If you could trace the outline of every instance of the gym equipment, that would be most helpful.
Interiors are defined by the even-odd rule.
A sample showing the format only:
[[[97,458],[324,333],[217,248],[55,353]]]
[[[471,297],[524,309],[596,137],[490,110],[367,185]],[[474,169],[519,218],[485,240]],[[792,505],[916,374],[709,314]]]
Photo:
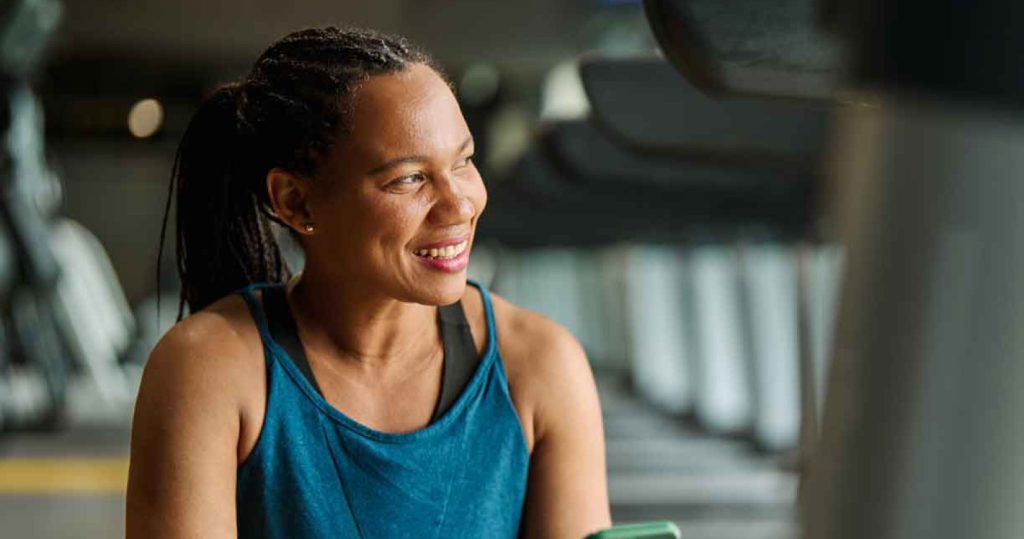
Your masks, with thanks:
[[[692,291],[688,290],[684,265],[687,260],[678,248],[661,246],[635,246],[623,249],[627,267],[622,314],[628,329],[629,359],[634,383],[638,391],[657,407],[672,414],[683,414],[691,411],[696,390],[693,370],[695,366],[695,336],[685,330],[693,325],[686,308],[692,300]]]
[[[990,538],[1020,536],[1022,451],[1019,415],[1024,368],[1019,358],[1023,292],[1017,274],[1024,255],[1015,236],[1024,209],[1019,177],[1024,127],[1018,106],[1024,93],[1019,52],[1024,42],[1022,13],[1012,1],[926,3],[920,0],[822,1],[825,23],[851,46],[850,79],[841,97],[834,139],[845,270],[821,439],[806,486],[805,527],[808,538]],[[726,87],[700,38],[715,21],[696,17],[701,1],[646,0],[649,15],[664,50],[689,79],[714,91]],[[783,41],[772,38],[756,44],[757,34],[741,33],[738,43],[756,43],[752,50],[776,57]],[[752,88],[757,93],[772,93],[771,85],[760,79]],[[834,89],[822,84],[813,94],[828,95]]]
[[[713,0],[644,0],[644,7],[651,27],[665,56],[678,71],[704,92],[713,95],[746,94],[828,99],[839,84],[845,65],[843,43],[821,29],[817,23],[820,16],[818,0],[787,0],[770,2],[721,2]]]
[[[696,329],[698,353],[695,369],[696,383],[696,413],[699,420],[715,433],[738,434],[748,431],[753,421],[752,390],[754,384],[749,359],[750,347],[746,339],[741,300],[741,285],[736,251],[727,245],[708,245],[695,248],[690,255],[690,292],[694,298],[690,318]]]
[[[810,202],[814,195],[813,173],[735,163],[695,162],[682,156],[645,156],[616,144],[603,131],[584,121],[552,123],[540,131],[536,146],[529,148],[509,177],[496,181],[488,199],[491,211],[480,220],[481,236],[491,237],[510,247],[593,246],[640,239],[654,243],[672,243],[733,237],[738,229],[767,228],[781,235],[795,235],[807,226]]]
[[[121,362],[135,341],[134,319],[106,253],[95,237],[80,225],[56,215],[61,199],[61,185],[45,157],[41,106],[26,81],[38,65],[63,11],[60,3],[52,0],[21,0],[8,4],[0,28],[0,151],[7,166],[0,178],[0,289],[0,423],[3,429],[58,426],[67,411],[87,413],[104,403],[114,409],[127,409],[135,393],[123,370]],[[100,402],[89,402],[89,391],[84,391],[79,371],[85,371],[92,383],[92,393]]]
[[[749,357],[752,364],[751,372],[757,382],[753,387],[752,399],[754,408],[753,437],[766,450],[779,451],[795,447],[798,441],[801,417],[799,347],[799,299],[796,249],[792,246],[771,244],[742,244],[739,249],[740,264],[745,301],[743,310],[747,317],[743,326],[748,329]],[[830,313],[821,313],[830,318]]]
[[[1023,493],[1020,480],[1024,462],[1020,417],[1024,363],[1020,362],[1023,289],[1018,274],[1024,255],[1018,238],[1024,206],[1021,177],[1024,119],[1018,107],[1024,86],[1020,77],[1023,19],[1017,4],[1005,1],[928,3],[900,0],[888,2],[833,3],[840,13],[829,23],[855,46],[853,88],[862,90],[869,105],[843,104],[836,131],[837,179],[844,188],[842,221],[847,261],[820,450],[808,482],[807,525],[809,538],[990,538],[1020,536]],[[930,23],[915,30],[914,20],[925,13]]]
[[[644,155],[666,154],[687,157],[694,162],[757,164],[759,170],[780,169],[801,172],[813,172],[820,157],[828,127],[829,104],[805,100],[707,94],[678,73],[664,60],[656,58],[613,59],[585,57],[580,64],[581,77],[596,121],[610,137],[624,146]]]
[[[795,447],[800,420],[799,347],[799,315],[805,307],[796,294],[796,255],[765,255],[740,265],[743,238],[774,241],[780,251],[813,237],[812,228],[829,109],[826,103],[748,98],[722,99],[702,94],[663,61],[586,58],[579,67],[592,118],[546,123],[515,171],[492,190],[490,215],[483,219],[481,232],[513,248],[548,246],[605,247],[625,241],[671,246],[684,252],[675,268],[663,272],[654,251],[628,250],[618,256],[627,266],[625,286],[618,288],[622,302],[602,310],[629,313],[624,320],[634,382],[646,397],[672,414],[694,412],[702,425],[721,433],[751,433],[761,448],[776,451]],[[790,288],[788,293],[766,298],[753,282],[759,279]],[[765,324],[749,312],[755,305],[760,311],[781,313]],[[645,279],[655,279],[649,286],[670,287],[656,299],[644,290]],[[673,298],[672,283],[679,282],[680,297]],[[579,333],[590,351],[593,340]],[[589,273],[587,264],[579,266],[581,275]],[[764,348],[783,348],[773,355]]]
[[[946,538],[960,537],[993,538],[1020,535],[1020,470],[1024,469],[1019,432],[1020,386],[1024,381],[1020,352],[1023,295],[1017,274],[1024,255],[1016,239],[1022,209],[1020,144],[1024,143],[1024,119],[1012,110],[1001,114],[991,110],[889,97],[877,108],[846,109],[838,128],[845,166],[839,173],[847,189],[844,223],[847,263],[819,451],[810,475],[807,508],[809,537]]]
[[[60,219],[51,228],[51,243],[63,271],[56,287],[56,308],[77,364],[83,367],[101,398],[113,406],[128,406],[134,397],[132,389],[119,364],[135,338],[135,320],[109,260],[97,239],[86,229],[73,221]]]
[[[55,425],[59,420],[73,366],[54,311],[55,299],[53,288],[60,278],[60,267],[49,243],[48,217],[56,206],[59,190],[56,180],[45,163],[42,150],[41,117],[38,104],[26,86],[14,79],[0,83],[0,105],[5,106],[2,150],[11,164],[8,175],[0,178],[0,217],[9,236],[10,254],[16,268],[15,276],[0,295],[5,300],[0,311],[7,327],[5,344],[13,361],[1,366],[8,396],[0,405],[0,412],[5,428],[21,426]]]

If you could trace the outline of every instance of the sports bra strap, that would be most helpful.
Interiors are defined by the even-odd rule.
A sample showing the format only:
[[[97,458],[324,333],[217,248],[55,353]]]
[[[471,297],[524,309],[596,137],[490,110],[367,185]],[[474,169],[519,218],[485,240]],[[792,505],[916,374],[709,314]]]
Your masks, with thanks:
[[[438,312],[440,330],[444,352],[444,368],[440,397],[433,418],[437,419],[454,404],[476,369],[480,359],[477,353],[475,343],[461,301],[450,305],[439,307]]]
[[[262,338],[268,337],[267,328],[267,323],[261,306],[253,291],[261,287],[255,284],[239,289],[237,292],[244,300]]]
[[[316,391],[322,395],[322,392],[312,372],[307,356],[299,338],[297,327],[287,302],[285,285],[269,287],[264,293],[264,306],[267,316],[270,335],[287,354]]]

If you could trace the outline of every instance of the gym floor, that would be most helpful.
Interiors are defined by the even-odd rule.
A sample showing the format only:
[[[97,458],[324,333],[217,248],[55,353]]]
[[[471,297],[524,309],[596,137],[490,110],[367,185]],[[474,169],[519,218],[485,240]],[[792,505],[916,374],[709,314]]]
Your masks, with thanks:
[[[127,428],[93,428],[76,428],[58,433],[25,433],[0,437],[0,520],[3,524],[2,536],[14,538],[110,538],[124,535],[124,496],[128,465],[129,432]]]
[[[795,475],[785,471],[778,457],[760,455],[739,442],[700,433],[678,418],[664,417],[632,397],[617,378],[599,377],[607,440],[610,495],[615,523],[655,520],[673,520],[682,528],[685,539],[792,539],[798,535],[794,521]],[[129,432],[127,418],[120,418],[111,425],[72,426],[58,433],[19,433],[0,436],[0,535],[12,538],[110,538],[124,535],[124,496],[128,465]]]

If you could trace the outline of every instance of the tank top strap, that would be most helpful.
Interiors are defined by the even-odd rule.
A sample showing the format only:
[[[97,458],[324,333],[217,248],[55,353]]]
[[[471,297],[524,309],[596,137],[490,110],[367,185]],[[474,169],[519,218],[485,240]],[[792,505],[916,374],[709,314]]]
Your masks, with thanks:
[[[486,287],[473,280],[468,280],[468,282],[479,290],[483,303],[485,314],[488,340],[496,346],[498,340],[498,336],[496,328],[495,317],[493,310],[492,299],[490,293]]]

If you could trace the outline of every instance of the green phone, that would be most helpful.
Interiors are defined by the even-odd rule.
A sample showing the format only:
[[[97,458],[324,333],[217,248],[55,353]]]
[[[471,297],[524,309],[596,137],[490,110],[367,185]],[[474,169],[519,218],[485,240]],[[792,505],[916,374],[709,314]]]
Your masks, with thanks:
[[[615,526],[588,535],[586,539],[680,539],[680,530],[674,523],[666,521],[661,522],[656,522]]]

